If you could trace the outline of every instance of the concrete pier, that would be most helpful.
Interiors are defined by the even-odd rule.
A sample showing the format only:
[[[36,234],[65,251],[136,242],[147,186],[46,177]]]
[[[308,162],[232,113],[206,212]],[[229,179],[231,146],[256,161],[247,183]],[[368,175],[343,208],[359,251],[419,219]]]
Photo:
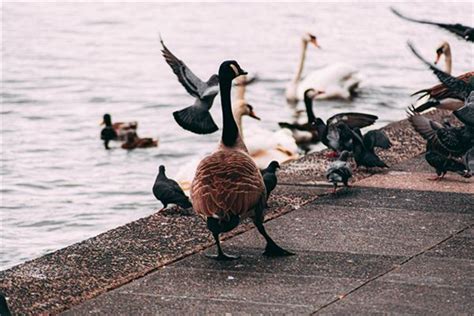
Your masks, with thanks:
[[[223,246],[229,253],[242,255],[240,260],[229,262],[215,262],[206,258],[202,253],[215,251],[212,239],[206,229],[204,221],[196,216],[185,216],[173,210],[147,217],[0,273],[0,291],[7,293],[12,311],[17,314],[60,313],[75,315],[92,314],[180,314],[188,313],[245,314],[275,313],[280,314],[345,314],[392,313],[415,314],[470,314],[474,308],[474,181],[451,173],[441,183],[425,180],[434,173],[421,156],[425,143],[409,126],[408,121],[400,121],[384,128],[395,146],[381,155],[392,168],[374,173],[356,173],[353,188],[340,190],[336,195],[328,194],[330,187],[325,183],[323,175],[327,164],[323,153],[312,154],[284,166],[279,176],[280,183],[271,200],[266,226],[271,236],[283,246],[295,252],[296,256],[281,258],[268,258],[261,256],[265,242],[249,222],[225,236]],[[439,120],[446,113],[434,112],[429,115]]]

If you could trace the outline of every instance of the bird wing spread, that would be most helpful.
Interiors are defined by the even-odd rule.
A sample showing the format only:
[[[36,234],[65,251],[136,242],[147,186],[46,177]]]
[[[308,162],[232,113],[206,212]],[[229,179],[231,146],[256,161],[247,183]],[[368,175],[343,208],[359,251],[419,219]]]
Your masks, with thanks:
[[[327,120],[327,125],[337,124],[342,121],[346,124],[351,128],[356,128],[354,127],[362,128],[373,124],[378,118],[377,116],[368,114],[353,112],[347,112],[343,113],[339,113],[331,117]]]

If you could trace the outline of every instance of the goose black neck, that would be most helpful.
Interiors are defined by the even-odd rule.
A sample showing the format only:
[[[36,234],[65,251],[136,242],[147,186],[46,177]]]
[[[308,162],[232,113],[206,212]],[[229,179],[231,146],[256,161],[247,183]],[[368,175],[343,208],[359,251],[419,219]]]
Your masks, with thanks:
[[[313,112],[313,102],[312,98],[305,97],[305,99],[304,100],[307,113],[308,118],[308,122],[315,122],[316,118]]]
[[[219,76],[220,78],[219,82],[220,88],[221,103],[223,116],[223,126],[222,141],[225,146],[232,147],[236,142],[238,135],[239,131],[232,112],[231,97],[231,80],[222,76]]]

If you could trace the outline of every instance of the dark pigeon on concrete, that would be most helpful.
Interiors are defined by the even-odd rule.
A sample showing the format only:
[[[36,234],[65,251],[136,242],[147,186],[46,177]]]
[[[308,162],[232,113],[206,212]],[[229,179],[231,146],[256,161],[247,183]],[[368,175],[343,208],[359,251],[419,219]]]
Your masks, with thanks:
[[[405,20],[417,23],[437,26],[452,33],[461,38],[467,41],[474,42],[474,28],[457,23],[455,24],[451,24],[435,22],[424,20],[415,19],[402,15],[400,12],[393,8],[390,8],[393,13],[399,17]]]
[[[338,183],[343,183],[345,187],[349,187],[348,181],[352,176],[352,170],[350,164],[348,160],[350,154],[349,151],[344,150],[336,161],[330,163],[329,167],[326,172],[326,177],[329,182],[333,183],[334,187],[332,192],[336,194]]]
[[[450,126],[433,121],[415,112],[412,106],[407,112],[409,121],[414,128],[428,143],[430,150],[435,151],[446,157],[463,157],[473,145],[474,139],[472,128],[467,126],[455,127]]]
[[[387,164],[381,160],[375,152],[375,148],[378,147],[384,149],[391,148],[392,144],[384,132],[380,130],[373,130],[368,132],[363,136],[359,128],[354,128],[353,131],[353,154],[357,167],[361,167],[362,166],[368,168],[378,167],[383,168],[390,168]]]
[[[209,134],[219,130],[213,119],[209,111],[213,104],[215,98],[219,91],[219,84],[218,75],[214,74],[205,82],[198,77],[179,59],[166,47],[162,39],[160,39],[162,46],[162,55],[177,77],[179,81],[190,95],[195,98],[194,104],[181,110],[173,112],[173,115],[177,123],[184,129],[197,134]]]
[[[158,200],[163,204],[163,208],[159,210],[159,212],[166,208],[170,204],[175,204],[184,209],[187,209],[193,207],[189,199],[185,194],[182,189],[177,182],[171,179],[167,178],[165,172],[165,168],[162,164],[159,167],[159,172],[156,178],[153,188],[153,193],[157,200]]]
[[[454,115],[462,122],[467,126],[474,128],[474,91],[471,91],[470,94],[463,107],[453,112]]]
[[[277,169],[280,169],[280,164],[276,161],[272,161],[265,169],[261,170],[261,172],[266,190],[266,199],[268,200],[270,196],[270,194],[275,188],[277,184],[277,178],[276,173]]]
[[[408,45],[413,54],[432,70],[432,71],[438,78],[448,89],[450,92],[451,97],[459,100],[464,101],[468,98],[470,94],[474,89],[474,77],[470,76],[467,82],[461,79],[452,76],[433,65],[425,59],[417,52],[412,44],[408,41]]]
[[[5,296],[3,293],[0,293],[0,316],[10,316],[12,315],[8,306],[6,297]]]
[[[462,176],[467,178],[471,177],[471,173],[469,172],[468,168],[464,162],[458,159],[453,158],[445,156],[436,151],[432,150],[427,145],[427,150],[425,154],[425,158],[429,165],[436,169],[435,170],[437,175],[435,178],[428,179],[437,181],[443,179],[448,171],[457,173]]]

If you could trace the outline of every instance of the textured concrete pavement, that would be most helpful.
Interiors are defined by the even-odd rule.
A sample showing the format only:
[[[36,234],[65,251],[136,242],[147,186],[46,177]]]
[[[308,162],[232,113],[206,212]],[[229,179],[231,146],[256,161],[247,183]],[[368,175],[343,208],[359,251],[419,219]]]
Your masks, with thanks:
[[[240,260],[228,262],[215,262],[205,257],[202,252],[192,255],[160,269],[142,278],[79,305],[64,314],[69,315],[102,314],[200,314],[205,313],[230,314],[362,314],[385,313],[445,315],[452,314],[470,314],[474,309],[474,209],[473,181],[450,174],[446,182],[434,183],[425,179],[430,170],[420,157],[395,167],[389,174],[376,175],[357,182],[352,189],[339,191],[337,195],[324,195],[298,209],[266,223],[269,233],[283,246],[295,252],[297,256],[282,258],[268,258],[261,256],[265,242],[254,228],[223,243],[223,247],[230,253],[236,253],[242,256]],[[215,252],[213,247],[204,252]]]

